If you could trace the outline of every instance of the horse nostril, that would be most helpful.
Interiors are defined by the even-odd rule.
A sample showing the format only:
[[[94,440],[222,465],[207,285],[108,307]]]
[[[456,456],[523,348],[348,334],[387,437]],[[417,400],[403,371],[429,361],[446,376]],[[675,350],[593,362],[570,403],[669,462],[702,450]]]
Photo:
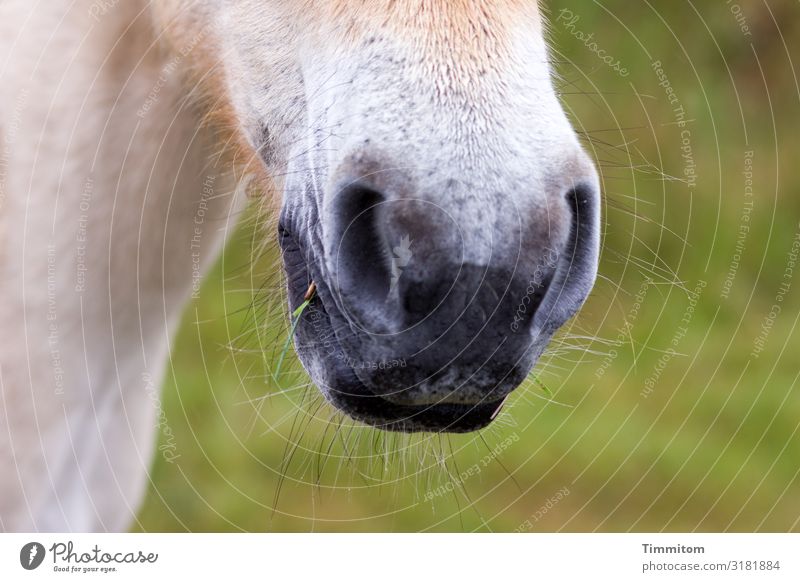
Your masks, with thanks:
[[[387,262],[387,244],[382,226],[382,206],[386,200],[382,193],[359,184],[354,184],[343,189],[338,196],[335,209],[335,239],[338,243],[338,248],[332,249],[336,267],[339,291],[345,296],[370,297],[384,297],[389,293],[390,277],[390,268]]]
[[[571,226],[566,251],[566,259],[577,265],[582,265],[596,253],[598,233],[597,212],[594,189],[589,185],[579,185],[568,192],[566,198],[572,215]]]
[[[591,183],[581,183],[566,193],[566,201],[570,209],[571,221],[569,233],[559,258],[556,273],[542,302],[546,306],[536,317],[539,327],[549,333],[554,332],[576,313],[588,296],[593,286],[596,275],[599,256],[599,188]]]

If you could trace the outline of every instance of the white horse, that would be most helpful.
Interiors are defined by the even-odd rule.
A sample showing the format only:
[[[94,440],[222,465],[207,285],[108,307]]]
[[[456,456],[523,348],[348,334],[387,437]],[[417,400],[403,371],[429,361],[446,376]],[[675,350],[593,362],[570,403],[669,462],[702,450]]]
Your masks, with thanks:
[[[235,178],[255,175],[261,197],[273,197],[281,207],[278,229],[291,309],[310,297],[294,336],[297,351],[311,378],[332,405],[364,423],[391,430],[471,431],[490,423],[507,395],[526,377],[554,331],[576,312],[594,284],[599,244],[599,188],[597,175],[561,108],[552,85],[539,8],[534,0],[46,0],[4,0],[0,5],[0,423],[0,530],[125,530],[141,503],[154,446],[157,408],[152,405],[154,385],[163,377],[171,341],[185,306],[206,267],[214,262],[245,196],[235,191]]]

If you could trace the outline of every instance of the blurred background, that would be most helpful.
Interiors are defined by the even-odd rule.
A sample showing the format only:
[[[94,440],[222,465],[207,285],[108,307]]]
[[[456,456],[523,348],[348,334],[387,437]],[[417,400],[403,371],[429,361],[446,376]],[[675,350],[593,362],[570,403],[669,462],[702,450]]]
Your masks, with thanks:
[[[185,315],[164,384],[160,437],[148,495],[135,530],[156,531],[800,531],[800,331],[800,115],[797,64],[800,60],[800,4],[795,0],[635,2],[547,1],[554,63],[565,107],[603,173],[605,224],[600,279],[585,309],[565,329],[495,423],[478,435],[388,435],[358,426],[323,404],[289,350],[277,381],[273,376],[288,335],[284,296],[272,241],[277,235],[249,216]]]

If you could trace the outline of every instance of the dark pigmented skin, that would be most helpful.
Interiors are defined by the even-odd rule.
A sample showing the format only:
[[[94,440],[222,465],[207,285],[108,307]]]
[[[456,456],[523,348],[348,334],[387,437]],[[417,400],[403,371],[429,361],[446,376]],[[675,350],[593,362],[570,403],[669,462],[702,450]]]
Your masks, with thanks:
[[[427,226],[414,233],[415,260],[406,266],[391,296],[390,268],[381,262],[394,242],[391,226],[382,222],[372,210],[383,201],[375,196],[354,209],[344,206],[336,252],[325,247],[316,208],[309,197],[303,206],[284,205],[279,231],[291,309],[298,307],[313,280],[317,291],[296,329],[295,344],[300,358],[327,400],[350,417],[381,429],[397,431],[469,432],[488,426],[510,392],[524,381],[552,335],[579,307],[591,286],[579,277],[591,257],[585,255],[583,240],[592,237],[595,209],[590,195],[577,190],[564,199],[571,225],[553,253],[546,256],[541,246],[532,248],[524,233],[505,232],[507,247],[518,247],[518,253],[504,253],[490,265],[460,263],[456,247],[448,247],[447,236],[436,238],[437,229],[445,230],[447,225],[431,226],[434,217],[419,215],[419,223]],[[371,221],[363,228],[352,226],[360,219]],[[548,263],[547,256],[558,258]]]

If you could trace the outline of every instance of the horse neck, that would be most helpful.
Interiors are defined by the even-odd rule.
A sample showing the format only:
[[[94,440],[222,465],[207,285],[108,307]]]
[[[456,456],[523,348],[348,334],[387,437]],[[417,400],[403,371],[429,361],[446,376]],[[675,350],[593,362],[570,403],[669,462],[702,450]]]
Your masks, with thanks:
[[[0,376],[7,413],[0,416],[0,466],[17,466],[19,478],[0,481],[0,514],[7,529],[117,529],[129,522],[143,491],[160,407],[149,386],[162,380],[171,338],[201,273],[216,259],[231,221],[232,199],[226,180],[209,161],[210,140],[185,96],[180,59],[160,49],[142,0],[118,2],[95,20],[89,1],[52,0],[46,3],[10,0],[0,9],[0,62],[5,63],[0,100],[0,140],[6,144],[2,158],[0,213],[0,328],[5,338],[0,359]]]

